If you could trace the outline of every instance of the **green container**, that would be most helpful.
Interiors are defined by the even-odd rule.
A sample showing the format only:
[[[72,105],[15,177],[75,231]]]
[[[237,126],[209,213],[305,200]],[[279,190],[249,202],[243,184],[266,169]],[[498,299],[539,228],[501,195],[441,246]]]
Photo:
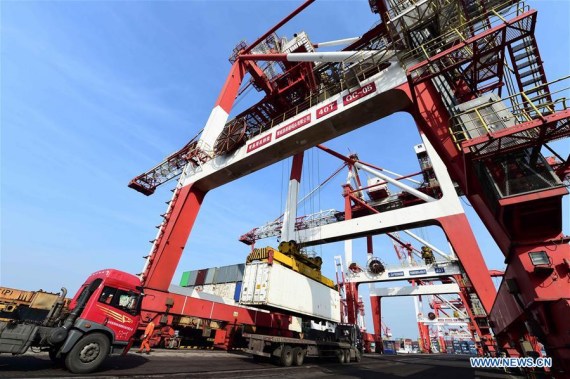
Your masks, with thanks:
[[[180,286],[185,287],[186,287],[189,285],[190,271],[187,271],[182,273],[182,277],[180,282]]]

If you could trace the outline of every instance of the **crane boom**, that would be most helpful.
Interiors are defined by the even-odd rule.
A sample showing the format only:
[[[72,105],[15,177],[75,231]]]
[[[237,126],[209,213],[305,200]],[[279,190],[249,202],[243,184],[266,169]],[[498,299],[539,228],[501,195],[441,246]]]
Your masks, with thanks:
[[[139,175],[131,180],[127,186],[147,196],[153,194],[157,187],[181,175],[186,165],[191,164],[194,166],[201,164],[210,158],[203,150],[198,147],[198,140],[200,133],[179,150],[166,158],[156,166],[148,171]]]

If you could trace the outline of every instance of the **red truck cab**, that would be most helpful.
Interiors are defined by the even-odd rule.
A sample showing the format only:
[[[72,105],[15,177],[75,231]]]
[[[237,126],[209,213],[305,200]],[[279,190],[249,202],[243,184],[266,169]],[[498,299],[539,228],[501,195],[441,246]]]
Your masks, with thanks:
[[[106,327],[113,341],[119,343],[128,342],[135,332],[139,323],[142,288],[139,278],[131,274],[112,269],[98,271],[90,275],[70,303],[70,310],[74,309],[83,292],[88,290],[91,283],[100,283],[90,296],[81,314],[81,319],[88,320],[94,325]]]
[[[72,372],[79,373],[92,372],[110,354],[118,352],[126,355],[134,340],[134,336],[140,320],[140,310],[143,293],[140,280],[137,276],[113,269],[104,269],[90,275],[74,296],[69,306],[70,312],[65,324],[60,329],[65,335],[57,350],[53,352],[54,358],[65,357],[66,365]]]

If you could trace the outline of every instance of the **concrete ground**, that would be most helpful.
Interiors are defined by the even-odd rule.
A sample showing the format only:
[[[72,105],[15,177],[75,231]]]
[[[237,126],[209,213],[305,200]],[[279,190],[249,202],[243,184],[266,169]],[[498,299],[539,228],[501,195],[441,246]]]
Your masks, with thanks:
[[[472,369],[469,365],[469,357],[454,355],[418,355],[414,354],[390,356],[366,354],[360,363],[341,364],[328,361],[307,360],[302,367],[278,367],[269,362],[257,362],[247,355],[219,351],[183,350],[154,350],[150,355],[131,353],[124,357],[114,356],[106,360],[98,372],[88,375],[92,378],[132,377],[137,378],[182,377],[189,378],[360,378],[402,379],[429,378],[439,379],[452,378],[519,378],[497,370]],[[34,354],[28,353],[21,356],[0,355],[0,378],[38,378],[75,377],[63,368],[55,366],[45,353]]]

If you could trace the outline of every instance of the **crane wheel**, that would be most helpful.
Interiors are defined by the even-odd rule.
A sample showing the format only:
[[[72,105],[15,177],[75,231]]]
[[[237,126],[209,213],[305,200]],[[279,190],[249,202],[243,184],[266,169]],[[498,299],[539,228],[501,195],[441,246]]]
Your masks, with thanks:
[[[230,153],[236,150],[244,144],[246,139],[247,123],[246,125],[245,119],[235,119],[227,124],[222,131],[216,140],[214,146],[214,153],[218,156]]]
[[[89,373],[97,369],[110,353],[110,342],[107,336],[100,333],[92,333],[84,336],[77,342],[65,357],[65,365],[71,373],[80,374],[84,374]]]
[[[368,268],[371,273],[376,275],[381,274],[385,271],[385,267],[380,260],[376,258],[372,258],[369,262],[368,264]]]
[[[303,348],[299,347],[295,347],[293,350],[293,364],[296,366],[302,366],[304,361],[305,355],[305,351]]]
[[[294,357],[293,350],[290,345],[285,345],[282,350],[280,362],[282,366],[287,367],[291,366],[293,362]]]

